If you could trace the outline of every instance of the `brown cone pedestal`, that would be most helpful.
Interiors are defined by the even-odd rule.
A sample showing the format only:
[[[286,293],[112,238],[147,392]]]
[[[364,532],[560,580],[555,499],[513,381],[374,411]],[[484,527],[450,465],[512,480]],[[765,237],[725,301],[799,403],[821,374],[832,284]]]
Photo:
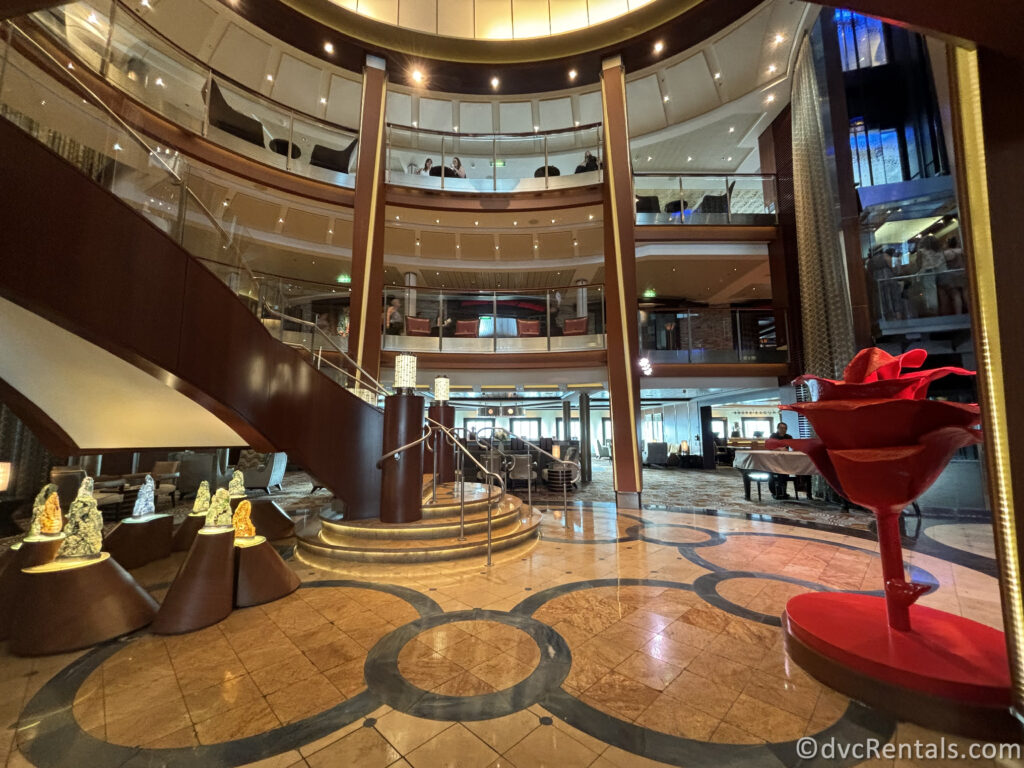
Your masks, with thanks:
[[[174,534],[172,542],[172,552],[189,551],[198,531],[205,525],[206,514],[192,514],[190,513],[178,527]]]
[[[264,536],[235,539],[236,577],[235,606],[239,608],[267,603],[281,598],[296,590],[300,586],[300,581],[296,574],[292,571]]]
[[[215,623],[229,615],[233,607],[234,561],[233,545],[234,539],[234,528],[203,529],[198,532],[185,559],[165,597],[151,628],[155,634],[178,634],[197,630]]]
[[[276,502],[269,498],[249,499],[251,506],[251,512],[250,519],[254,526],[257,535],[263,536],[272,541],[291,537],[295,535],[295,526],[293,521],[281,508]],[[242,498],[231,498],[231,505],[232,512],[236,509]]]
[[[30,656],[61,653],[85,648],[138,630],[151,622],[157,610],[157,604],[108,553],[103,552],[96,558],[77,560],[58,560],[24,569],[19,584],[21,593],[14,610],[9,647],[13,654]]]
[[[0,560],[0,640],[6,639],[9,635],[16,602],[20,599],[23,589],[20,583],[24,577],[22,569],[49,563],[55,558],[65,537],[63,533],[50,536],[27,537],[10,547]]]
[[[131,570],[169,556],[172,550],[173,528],[173,516],[164,514],[151,516],[147,518],[127,518],[112,529],[104,539],[103,548],[124,568]]]

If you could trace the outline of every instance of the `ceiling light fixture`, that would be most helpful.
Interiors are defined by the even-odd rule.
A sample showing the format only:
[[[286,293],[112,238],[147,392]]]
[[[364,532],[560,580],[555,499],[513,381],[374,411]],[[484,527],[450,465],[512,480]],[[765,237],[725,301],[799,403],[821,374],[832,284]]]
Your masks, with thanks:
[[[734,126],[730,126],[728,130],[728,131],[730,134],[735,132],[735,130]]]
[[[330,55],[334,55],[335,49],[333,43],[329,42],[325,42],[323,47],[325,52]]]
[[[278,222],[279,223],[284,223],[284,219],[279,217]]]
[[[578,74],[576,69],[571,69],[568,74],[570,80],[574,81],[576,79],[577,75]]]
[[[687,162],[692,162],[693,159],[692,156],[687,156]]]
[[[777,45],[781,44],[785,39],[784,35],[778,32],[773,39],[774,44]]]
[[[538,125],[534,125],[534,132],[538,132],[539,131],[539,127]]]
[[[647,162],[651,162],[652,160],[652,156],[647,156],[646,160]]]
[[[418,122],[414,120],[412,123],[412,125],[414,128],[418,127]]]
[[[334,234],[334,230],[333,229],[329,229],[328,232],[329,235],[333,235]]]
[[[594,219],[594,215],[593,214],[589,214],[588,217],[589,220],[593,220]]]
[[[492,89],[497,90],[500,84],[500,81],[498,77],[495,76],[491,78],[490,82]]]
[[[400,216],[399,215],[395,215],[395,219],[396,221],[400,220]]]
[[[727,162],[731,162],[733,160],[732,156],[728,156],[726,159]]]
[[[775,100],[775,96],[774,94],[770,94],[765,99],[766,103],[770,104],[774,102]]]
[[[414,82],[418,83],[422,83],[424,79],[424,75],[423,75],[422,71],[417,68],[413,70],[411,75]]]
[[[319,100],[320,104],[325,105],[327,104],[327,98],[325,97],[321,97]]]
[[[87,21],[92,24],[97,24],[98,22],[98,18],[95,12],[93,12],[89,14]]]
[[[670,96],[668,95],[664,95],[663,98],[663,102],[667,103],[668,102],[670,101]]]
[[[658,41],[654,44],[653,48],[655,55],[660,54],[664,49],[664,45],[663,41]]]
[[[165,87],[165,83],[162,78],[163,77],[157,77],[155,80],[155,84],[160,87]]]
[[[273,78],[274,79],[272,74],[268,73],[266,76],[266,80],[269,82],[273,82]]]
[[[721,72],[715,72],[713,76],[713,77],[716,81],[721,79]]]
[[[775,74],[777,71],[777,66],[774,64],[770,64],[767,70],[767,71],[769,75]]]
[[[438,218],[439,219],[435,219],[435,223],[438,224],[440,224],[440,219]]]
[[[474,221],[474,226],[478,226],[479,225],[479,221]]]

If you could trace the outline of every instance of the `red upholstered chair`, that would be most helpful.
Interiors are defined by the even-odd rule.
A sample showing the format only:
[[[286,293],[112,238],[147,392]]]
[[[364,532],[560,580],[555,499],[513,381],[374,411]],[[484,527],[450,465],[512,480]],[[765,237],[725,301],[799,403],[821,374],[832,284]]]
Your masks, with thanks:
[[[478,337],[480,320],[478,318],[473,320],[456,320],[455,337]]]
[[[411,316],[406,316],[406,335],[411,336],[429,336],[431,331],[431,322],[429,318],[423,318]]]
[[[563,336],[585,335],[588,331],[589,317],[584,316],[575,318],[566,319],[564,323]]]
[[[540,320],[527,320],[519,319],[517,322],[517,335],[520,337],[536,337],[540,335]]]

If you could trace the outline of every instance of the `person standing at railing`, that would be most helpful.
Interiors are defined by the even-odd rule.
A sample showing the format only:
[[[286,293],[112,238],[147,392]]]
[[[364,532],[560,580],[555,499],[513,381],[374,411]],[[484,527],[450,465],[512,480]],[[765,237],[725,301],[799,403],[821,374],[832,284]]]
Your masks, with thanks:
[[[390,335],[402,335],[404,328],[404,318],[401,309],[401,300],[396,297],[391,300],[386,310],[384,318],[384,332]]]
[[[936,278],[939,294],[939,304],[940,314],[963,314],[967,310],[965,266],[962,249],[959,245],[957,237],[951,236],[947,241],[947,247],[942,251],[945,262],[945,273],[938,274]]]
[[[917,288],[922,297],[926,316],[935,316],[939,309],[936,274],[946,269],[946,260],[938,239],[933,235],[927,235],[921,239],[917,249],[919,256],[918,284]]]
[[[868,272],[875,286],[874,294],[877,298],[878,304],[878,318],[887,320],[900,319],[901,314],[899,309],[901,288],[894,279],[896,275],[891,265],[891,261],[881,248],[876,246],[870,253],[866,266]]]

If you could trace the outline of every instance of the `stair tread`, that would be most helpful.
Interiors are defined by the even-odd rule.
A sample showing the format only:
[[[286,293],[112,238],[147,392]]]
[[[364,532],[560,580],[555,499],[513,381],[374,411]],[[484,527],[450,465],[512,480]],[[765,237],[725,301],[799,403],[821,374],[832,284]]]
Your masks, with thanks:
[[[465,541],[459,541],[458,537],[450,537],[427,539],[388,539],[385,546],[381,546],[381,540],[368,538],[351,537],[351,541],[342,544],[324,541],[317,535],[314,542],[317,546],[341,551],[380,552],[440,551],[474,546],[486,541],[486,531],[472,534],[468,534]],[[537,528],[540,524],[542,515],[535,511],[529,518],[523,517],[517,518],[512,524],[493,528],[492,533],[492,543],[508,539]]]
[[[460,516],[457,511],[452,514],[434,517],[425,517],[417,521],[401,523],[385,523],[376,518],[347,521],[327,521],[333,527],[360,530],[403,530],[426,529],[450,526],[459,522]],[[526,506],[524,502],[516,496],[507,495],[500,506],[495,507],[492,517],[506,516],[521,507]],[[466,511],[465,518],[467,522],[474,522],[485,520],[488,512],[486,508]]]

